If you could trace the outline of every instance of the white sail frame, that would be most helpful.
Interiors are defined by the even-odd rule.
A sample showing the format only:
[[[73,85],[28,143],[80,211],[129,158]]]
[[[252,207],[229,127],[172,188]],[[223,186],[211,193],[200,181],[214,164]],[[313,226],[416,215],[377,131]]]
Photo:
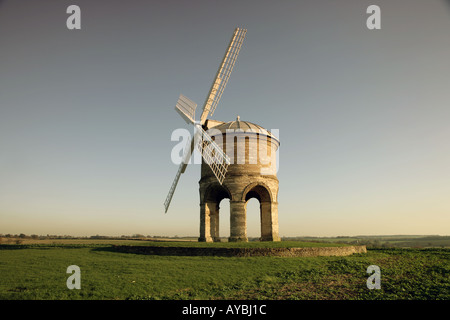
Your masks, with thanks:
[[[188,124],[193,124],[195,121],[195,112],[197,105],[196,103],[188,98],[181,94],[180,95],[176,105],[175,109]]]
[[[175,109],[188,124],[194,124],[195,130],[195,136],[192,141],[188,141],[185,148],[182,162],[179,167],[174,180],[164,203],[166,214],[171,201],[180,177],[185,171],[190,158],[195,147],[199,150],[204,160],[209,166],[221,185],[224,181],[226,173],[230,164],[230,159],[222,149],[202,127],[205,122],[208,115],[213,114],[221,98],[223,92],[226,86],[240,50],[247,31],[246,29],[236,28],[223,58],[204,104],[199,123],[195,121],[195,111],[198,104],[181,94],[177,102]]]
[[[221,64],[216,74],[215,80],[213,82],[205,102],[200,120],[201,124],[204,124],[208,115],[208,114],[213,115],[216,108],[221,98],[223,92],[226,86],[230,76],[243,43],[247,30],[240,28],[236,28],[231,39],[228,47]]]
[[[201,154],[206,164],[207,163],[218,180],[221,185],[225,178],[226,173],[229,165],[231,164],[230,159],[220,146],[214,141],[204,129],[198,126],[198,131],[199,129],[202,135],[198,135],[197,141],[195,143],[197,148]]]

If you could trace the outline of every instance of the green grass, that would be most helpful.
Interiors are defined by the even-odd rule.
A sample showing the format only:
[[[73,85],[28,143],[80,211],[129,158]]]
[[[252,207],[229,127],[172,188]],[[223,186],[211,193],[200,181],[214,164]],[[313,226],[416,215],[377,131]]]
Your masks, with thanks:
[[[79,244],[14,245],[0,246],[0,299],[271,299],[450,299],[450,249],[383,249],[369,250],[367,254],[359,254],[346,257],[300,257],[292,258],[270,257],[233,258],[227,257],[186,257],[141,255],[115,252],[108,244]],[[368,265],[377,264],[381,269],[381,290],[369,290],[366,285]],[[69,290],[66,286],[68,275],[65,268],[74,264],[81,268],[81,290]],[[226,244],[211,244],[220,247]]]
[[[396,247],[401,248],[450,248],[450,236],[426,235],[381,235],[379,236],[360,236],[348,237],[344,236],[334,237],[301,237],[287,238],[290,240],[329,242],[354,244],[365,245],[370,248],[374,247],[375,248],[379,247],[392,248]]]

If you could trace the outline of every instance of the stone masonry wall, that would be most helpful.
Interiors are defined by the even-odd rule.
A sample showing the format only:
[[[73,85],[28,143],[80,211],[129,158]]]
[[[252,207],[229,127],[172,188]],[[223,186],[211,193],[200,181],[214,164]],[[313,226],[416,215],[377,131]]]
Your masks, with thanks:
[[[346,256],[358,253],[367,253],[366,246],[354,246],[332,247],[318,247],[296,248],[219,248],[185,247],[173,247],[151,246],[131,246],[119,245],[113,247],[116,251],[129,253],[153,255],[184,256],[218,256],[239,257],[262,256],[295,257],[333,256]]]

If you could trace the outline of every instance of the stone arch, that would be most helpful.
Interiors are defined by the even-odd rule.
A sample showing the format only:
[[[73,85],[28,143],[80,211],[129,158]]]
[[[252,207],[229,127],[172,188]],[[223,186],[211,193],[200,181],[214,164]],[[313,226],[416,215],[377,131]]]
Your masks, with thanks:
[[[229,190],[225,185],[221,185],[217,183],[209,184],[201,197],[201,201],[200,205],[201,209],[200,234],[199,241],[204,241],[208,242],[215,241],[220,241],[219,226],[219,213],[220,209],[219,205],[222,200],[226,198],[231,200],[232,196]]]
[[[244,203],[245,216],[246,215],[247,203],[251,198],[255,198],[259,201],[260,205],[260,213],[261,241],[279,241],[280,239],[278,233],[278,203],[275,201],[273,201],[273,196],[272,191],[269,186],[262,182],[255,182],[246,186],[243,191],[242,196],[242,200]]]
[[[214,184],[209,184],[205,191],[201,200],[201,203],[204,203],[208,201],[213,201],[218,203],[225,198],[232,199],[232,195],[230,191],[226,185],[224,184],[220,185],[219,183],[212,183]]]
[[[251,198],[253,197],[257,198],[261,203],[261,201],[268,202],[274,202],[274,197],[273,192],[274,192],[266,183],[258,181],[259,182],[254,182],[247,185],[244,189],[241,196],[242,201],[247,201]],[[275,200],[276,198],[276,193],[275,195]]]

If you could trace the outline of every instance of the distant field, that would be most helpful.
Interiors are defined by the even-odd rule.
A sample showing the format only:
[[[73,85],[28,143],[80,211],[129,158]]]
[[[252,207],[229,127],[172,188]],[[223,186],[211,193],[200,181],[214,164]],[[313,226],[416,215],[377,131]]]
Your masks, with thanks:
[[[301,243],[307,246],[322,246],[325,242],[327,246],[340,245],[365,245],[372,248],[377,248],[381,247],[386,248],[450,248],[450,236],[416,235],[383,235],[379,236],[359,236],[347,237],[343,236],[337,237],[293,237],[283,238],[283,241],[274,243],[268,242],[262,242],[251,240],[248,244],[236,243],[229,243],[225,242],[212,244],[208,243],[198,243],[195,237],[183,238],[163,238],[145,237],[138,239],[125,239],[107,238],[103,239],[91,238],[84,238],[80,239],[74,238],[65,239],[61,238],[41,239],[22,238],[14,237],[10,238],[0,237],[0,244],[93,244],[140,245],[144,244],[155,245],[171,245],[166,242],[172,242],[176,241],[177,245],[183,246],[182,242],[187,243],[191,246],[198,246],[239,247],[243,246],[254,247],[286,247],[299,246]]]
[[[450,299],[450,249],[372,249],[366,254],[360,254],[344,257],[298,257],[292,258],[270,257],[251,257],[247,258],[225,257],[154,256],[115,252],[111,244],[143,244],[138,240],[100,240],[72,241],[63,243],[0,245],[0,299],[172,299],[365,299]],[[81,289],[69,290],[66,286],[67,275],[66,270],[69,265],[78,265],[81,270]],[[369,265],[378,265],[381,270],[381,290],[369,290],[366,285],[368,275],[366,271]],[[211,245],[222,246],[226,244],[220,243]]]
[[[288,240],[311,241],[325,242],[344,243],[358,245],[365,245],[369,247],[385,247],[408,248],[450,248],[450,236],[414,235],[383,235],[381,236],[366,236],[344,237],[302,237],[288,238]]]

